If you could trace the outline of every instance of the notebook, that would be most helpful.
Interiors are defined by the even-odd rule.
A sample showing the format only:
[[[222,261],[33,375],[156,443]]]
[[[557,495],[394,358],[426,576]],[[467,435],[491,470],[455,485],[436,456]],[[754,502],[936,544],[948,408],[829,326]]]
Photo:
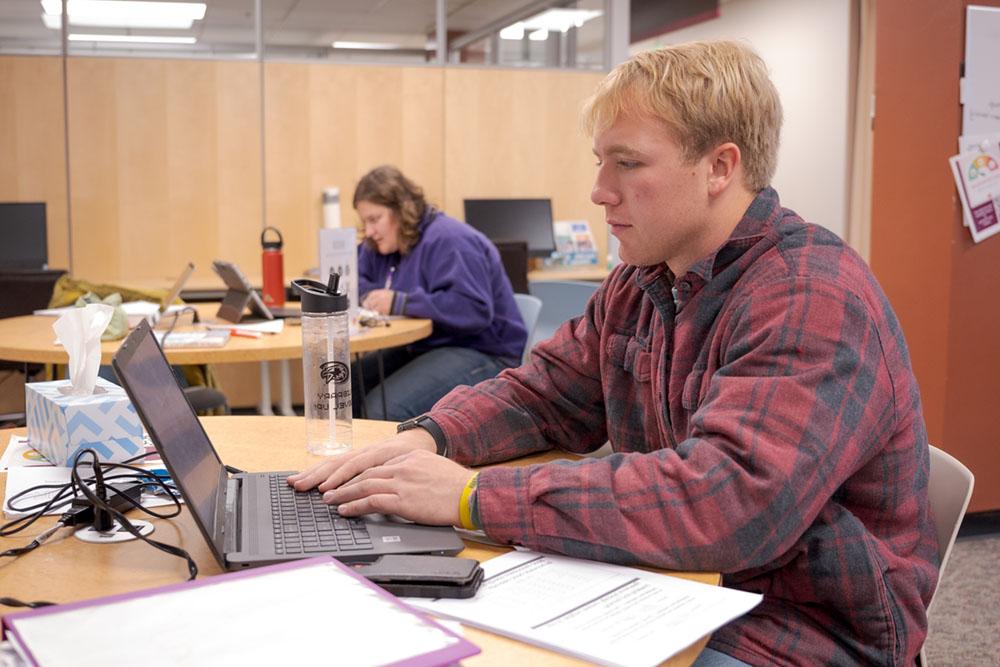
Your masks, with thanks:
[[[326,554],[347,562],[373,560],[383,554],[416,554],[456,555],[464,547],[454,528],[418,525],[384,515],[367,515],[361,519],[348,519],[332,514],[332,507],[321,503],[319,491],[304,493],[292,492],[290,501],[280,499],[282,492],[292,491],[284,479],[290,472],[265,472],[241,473],[230,476],[181,389],[148,324],[141,322],[121,345],[111,364],[217,561],[226,570],[263,565]],[[314,529],[312,535],[295,537],[292,524],[298,512],[305,512]]]
[[[377,587],[347,565],[325,556],[149,589],[7,614],[3,618],[7,638],[24,660],[0,663],[52,667],[80,667],[139,664],[145,667],[175,667],[185,665],[329,665],[423,667],[451,665],[480,651],[478,647]]]
[[[222,260],[214,260],[212,267],[226,285],[228,289],[220,306],[217,316],[221,319],[236,323],[241,321],[245,308],[249,306],[251,313],[260,318],[271,320],[277,318],[296,318],[301,316],[301,310],[297,308],[279,308],[267,306],[242,272],[234,263]]]

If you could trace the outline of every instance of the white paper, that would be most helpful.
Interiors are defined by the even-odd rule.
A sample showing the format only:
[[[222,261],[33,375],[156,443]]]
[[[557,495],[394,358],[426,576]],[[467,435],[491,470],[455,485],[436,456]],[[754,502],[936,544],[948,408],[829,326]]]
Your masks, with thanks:
[[[53,466],[50,462],[29,444],[27,437],[23,436],[10,436],[7,446],[0,460],[0,472],[6,471],[11,467],[38,466]]]
[[[256,333],[277,334],[283,331],[285,320],[280,318],[272,320],[267,320],[259,322],[232,324],[218,324],[212,323],[206,325],[208,329],[214,329]]]
[[[323,284],[327,283],[331,268],[340,275],[339,291],[347,293],[349,300],[349,315],[352,320],[356,318],[359,310],[357,272],[357,229],[353,227],[334,229],[323,229],[319,231],[319,254],[320,274],[317,280]]]
[[[151,326],[156,325],[160,317],[159,305],[148,301],[123,302],[120,307],[126,315],[130,327],[136,327],[141,320],[146,319]],[[74,310],[78,310],[79,306],[66,306],[64,307],[40,309],[33,311],[33,315],[44,316],[59,316]],[[164,314],[171,314],[180,311],[186,307],[191,307],[181,304],[173,304],[168,306]]]
[[[16,518],[33,514],[41,508],[26,511],[18,511],[10,509],[9,500],[18,493],[39,485],[64,485],[70,481],[70,467],[48,466],[11,466],[7,471],[7,478],[3,501],[3,513],[8,518]],[[43,504],[56,495],[59,489],[43,489],[30,493],[16,501],[16,505],[19,509],[29,505]],[[174,504],[166,494],[152,494],[144,491],[141,498],[141,504],[145,507],[158,507]],[[49,515],[59,515],[66,511],[67,505],[45,512]],[[89,469],[82,468],[81,472],[85,477],[90,475]],[[154,464],[148,463],[142,467],[155,467]]]
[[[762,600],[760,595],[698,583],[644,570],[527,551],[515,551],[482,563],[486,579],[474,598],[466,599],[407,599],[408,604],[436,614],[603,665],[635,667],[658,664],[725,624],[750,610]]]
[[[247,577],[222,577],[209,585],[181,588],[145,597],[137,597],[109,603],[13,620],[14,626],[41,665],[73,666],[141,664],[145,666],[342,665],[362,666],[391,664],[453,646],[461,640],[435,623],[397,603],[330,562]],[[114,639],[93,641],[107,634],[113,628]]]
[[[974,134],[1000,131],[1000,69],[996,66],[1000,59],[1000,8],[970,5],[966,9],[965,76],[963,102],[963,134]]]
[[[994,140],[981,145],[979,149],[951,157],[949,161],[963,209],[963,216],[975,242],[979,242],[1000,232],[1000,141]]]
[[[68,357],[69,378],[72,386],[71,396],[87,396],[93,394],[100,366],[101,352],[101,336],[111,319],[113,312],[113,307],[103,304],[88,304],[82,308],[74,308],[60,315],[53,325],[53,329],[66,350]]]

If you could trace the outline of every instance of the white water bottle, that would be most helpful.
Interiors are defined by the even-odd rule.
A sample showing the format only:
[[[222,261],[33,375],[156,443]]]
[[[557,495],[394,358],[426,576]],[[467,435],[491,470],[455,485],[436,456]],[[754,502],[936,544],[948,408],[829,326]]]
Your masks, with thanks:
[[[329,282],[325,285],[315,281],[304,279],[292,281],[293,286],[300,293],[302,310],[303,372],[307,449],[313,455],[328,456],[349,451],[353,445],[349,339],[348,300],[346,293],[339,291],[339,275],[331,271]]]
[[[323,226],[327,229],[341,228],[341,212],[340,205],[339,188],[335,187],[323,188],[322,198],[323,208]]]

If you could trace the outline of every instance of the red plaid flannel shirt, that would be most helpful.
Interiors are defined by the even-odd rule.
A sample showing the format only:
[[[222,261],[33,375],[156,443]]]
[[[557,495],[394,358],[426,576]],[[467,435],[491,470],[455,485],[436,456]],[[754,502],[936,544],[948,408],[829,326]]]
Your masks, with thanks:
[[[767,188],[758,195],[726,244],[676,279],[666,267],[617,267],[591,300],[584,315],[563,325],[551,339],[538,346],[530,364],[473,387],[460,387],[441,400],[430,414],[446,433],[452,458],[467,465],[496,462],[555,447],[577,453],[591,452],[609,439],[615,453],[605,458],[486,469],[479,475],[478,507],[485,530],[494,540],[599,561],[723,573],[723,585],[764,594],[759,607],[714,633],[710,646],[754,665],[911,664],[926,636],[926,608],[937,579],[937,547],[927,501],[929,452],[918,390],[899,323],[866,264],[834,235],[781,208],[775,191]]]

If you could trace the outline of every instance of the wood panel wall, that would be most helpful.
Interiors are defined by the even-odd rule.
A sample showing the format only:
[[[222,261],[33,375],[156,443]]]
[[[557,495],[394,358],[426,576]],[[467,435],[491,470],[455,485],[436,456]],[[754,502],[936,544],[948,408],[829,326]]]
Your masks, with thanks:
[[[965,5],[974,4],[1000,5],[997,0],[914,0],[908,3],[882,2],[877,3],[876,106],[874,137],[871,264],[902,322],[921,389],[931,442],[959,458],[978,478],[970,510],[1000,510],[1000,419],[995,403],[1000,391],[1000,348],[994,343],[1000,334],[1000,238],[974,245],[961,220],[961,211],[947,159],[956,152],[961,126],[959,73],[964,54]]]
[[[65,131],[63,127],[62,61],[58,58],[0,56],[0,195],[11,200],[48,200],[52,263],[88,280],[136,285],[166,285],[188,259],[196,263],[195,285],[218,284],[209,264],[217,256],[237,262],[252,280],[260,281],[259,236],[264,221],[279,228],[285,237],[286,279],[318,264],[317,232],[322,222],[321,191],[328,186],[340,186],[344,225],[357,222],[350,203],[357,178],[383,162],[397,165],[424,188],[430,200],[460,219],[465,197],[552,197],[556,219],[590,219],[602,258],[607,244],[602,213],[589,200],[593,171],[589,139],[578,130],[579,107],[602,77],[596,73],[386,66],[270,63],[264,64],[264,142],[261,146],[261,66],[253,62],[73,57],[67,59],[69,179],[72,210],[72,267],[66,205]]]
[[[441,201],[445,188],[444,177],[442,69],[269,63],[265,64],[267,223],[280,229],[285,237],[284,258],[287,280],[302,274],[305,269],[318,266],[318,231],[322,225],[321,191],[328,186],[340,187],[343,225],[353,225],[357,221],[351,205],[355,183],[367,170],[384,163],[394,164],[423,188],[431,201]],[[259,259],[246,273],[259,276]]]
[[[69,227],[67,208],[63,81],[62,60],[57,57],[1,57],[0,62],[0,202],[46,202],[48,255],[50,266],[61,268],[69,265]]]
[[[429,200],[460,219],[465,197],[552,197],[556,219],[590,219],[601,257],[605,256],[607,239],[601,211],[588,201],[594,172],[589,140],[578,130],[579,109],[602,75],[582,72],[272,63],[255,62],[77,57],[67,58],[68,151],[72,223],[67,218],[62,59],[0,56],[0,200],[48,200],[50,263],[87,280],[135,286],[167,286],[190,259],[197,267],[191,286],[222,287],[209,265],[215,257],[236,261],[252,281],[260,283],[260,232],[266,221],[283,232],[286,280],[318,265],[317,233],[322,223],[321,191],[328,186],[340,186],[344,225],[357,223],[351,202],[357,178],[381,163],[395,164],[424,188]],[[235,406],[254,405],[259,391],[257,367],[242,365],[220,371]]]
[[[170,283],[188,260],[197,264],[197,281],[212,282],[211,260],[219,256],[247,266],[259,263],[259,232],[261,225],[260,106],[258,65],[252,63],[148,59],[69,58],[67,75],[71,198],[73,207],[73,274],[87,280],[142,285]]]
[[[555,220],[589,220],[601,262],[607,253],[607,232],[602,209],[590,203],[590,195],[596,171],[591,139],[580,130],[579,120],[582,104],[603,78],[602,74],[547,71],[448,69],[445,73],[445,181],[447,189],[445,209],[462,218],[464,198],[519,197],[551,197]]]

